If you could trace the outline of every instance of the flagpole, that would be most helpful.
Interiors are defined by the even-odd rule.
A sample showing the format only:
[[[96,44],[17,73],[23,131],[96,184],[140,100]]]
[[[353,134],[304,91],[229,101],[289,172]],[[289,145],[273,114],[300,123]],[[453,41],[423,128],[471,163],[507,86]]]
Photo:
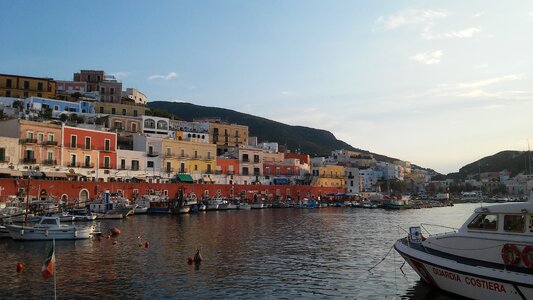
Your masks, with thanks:
[[[57,300],[57,293],[56,276],[56,264],[55,262],[53,266],[54,268],[54,272],[53,270],[54,278],[54,299]],[[53,240],[54,258],[53,258],[55,261],[55,237]]]

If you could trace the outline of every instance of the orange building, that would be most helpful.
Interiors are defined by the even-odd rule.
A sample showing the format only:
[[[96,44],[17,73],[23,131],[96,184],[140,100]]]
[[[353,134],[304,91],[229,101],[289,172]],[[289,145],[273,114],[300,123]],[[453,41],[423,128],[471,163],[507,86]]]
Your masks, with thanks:
[[[216,160],[216,174],[234,175],[238,175],[239,173],[239,160],[234,158],[217,157]]]
[[[24,165],[37,164],[52,166],[59,164],[61,152],[61,125],[17,119],[13,119],[4,122],[0,122],[0,136],[15,137],[20,139],[19,156],[21,158],[19,163]]]
[[[99,131],[95,130],[65,126],[63,129],[63,143],[64,147],[63,154],[62,165],[68,167],[96,168],[97,169],[116,169],[116,160],[117,138],[116,133]]]

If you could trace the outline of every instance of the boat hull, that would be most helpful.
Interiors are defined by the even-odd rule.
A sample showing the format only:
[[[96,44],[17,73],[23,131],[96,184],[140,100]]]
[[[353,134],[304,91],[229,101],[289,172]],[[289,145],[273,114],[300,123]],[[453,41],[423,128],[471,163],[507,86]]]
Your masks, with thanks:
[[[504,269],[485,267],[474,264],[466,264],[460,263],[456,260],[446,258],[428,253],[409,246],[405,239],[401,239],[396,242],[394,246],[395,249],[426,283],[452,293],[474,299],[533,299],[533,275],[525,273],[509,271]]]
[[[10,235],[12,239],[17,240],[23,240],[27,241],[34,240],[69,240],[86,239],[90,238],[93,231],[94,231],[91,227],[85,228],[39,228],[27,227],[16,225],[7,225],[6,228]]]

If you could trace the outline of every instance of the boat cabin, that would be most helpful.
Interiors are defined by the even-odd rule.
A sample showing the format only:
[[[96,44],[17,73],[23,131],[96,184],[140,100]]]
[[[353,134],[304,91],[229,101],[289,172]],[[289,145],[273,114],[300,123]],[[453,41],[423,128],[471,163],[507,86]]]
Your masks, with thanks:
[[[520,234],[533,235],[533,211],[528,203],[524,203],[522,204],[511,204],[486,207],[476,209],[474,213],[460,229],[465,232],[512,234]]]

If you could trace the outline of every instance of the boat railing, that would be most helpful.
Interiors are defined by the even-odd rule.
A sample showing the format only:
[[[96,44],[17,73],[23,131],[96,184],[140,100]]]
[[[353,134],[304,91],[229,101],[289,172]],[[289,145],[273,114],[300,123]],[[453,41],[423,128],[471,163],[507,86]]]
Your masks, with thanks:
[[[420,223],[421,227],[425,232],[431,236],[435,236],[444,235],[451,233],[456,233],[458,230],[458,228],[451,227],[437,224],[424,223]],[[426,227],[437,227],[443,229],[449,229],[452,231],[447,231],[435,233],[430,232],[428,228]]]

